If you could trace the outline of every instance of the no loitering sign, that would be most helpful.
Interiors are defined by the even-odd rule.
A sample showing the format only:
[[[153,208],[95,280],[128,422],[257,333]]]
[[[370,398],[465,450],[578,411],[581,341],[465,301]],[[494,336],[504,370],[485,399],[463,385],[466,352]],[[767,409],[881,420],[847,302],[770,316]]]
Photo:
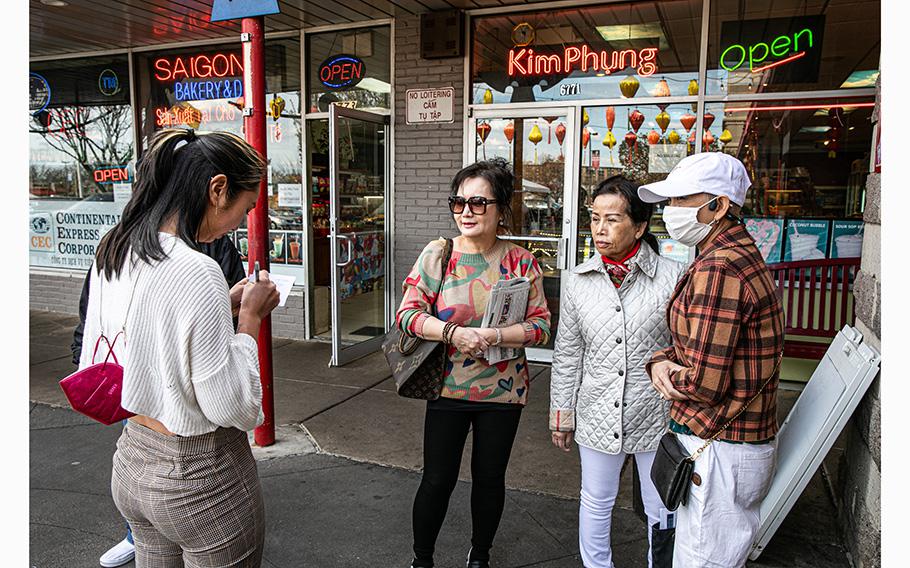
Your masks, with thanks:
[[[406,90],[406,124],[439,123],[454,123],[454,87],[445,87],[443,88],[419,89]]]

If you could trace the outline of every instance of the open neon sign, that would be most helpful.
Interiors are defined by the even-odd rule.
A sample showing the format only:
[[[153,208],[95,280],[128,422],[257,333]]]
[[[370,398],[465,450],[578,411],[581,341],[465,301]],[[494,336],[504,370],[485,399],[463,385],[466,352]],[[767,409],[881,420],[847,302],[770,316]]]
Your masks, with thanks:
[[[807,50],[812,48],[814,44],[813,31],[809,28],[804,28],[792,35],[784,34],[776,37],[770,42],[760,41],[748,46],[737,44],[730,45],[720,54],[720,66],[724,69],[731,72],[741,68],[748,62],[748,67],[751,72],[763,71],[793,61],[804,56]],[[789,55],[786,59],[767,65],[756,68],[757,64],[764,62],[769,56],[782,57]],[[805,43],[801,47],[800,38],[804,38]]]
[[[657,71],[656,59],[658,52],[658,48],[646,48],[638,50],[629,49],[620,51],[593,50],[587,45],[566,47],[562,53],[549,53],[545,54],[535,53],[533,49],[510,49],[508,60],[508,76],[526,76],[560,74],[568,75],[575,70],[608,74],[631,67],[636,69],[639,76],[651,76]]]
[[[131,182],[131,176],[127,165],[123,165],[121,166],[114,166],[98,168],[93,171],[93,178],[96,183]]]

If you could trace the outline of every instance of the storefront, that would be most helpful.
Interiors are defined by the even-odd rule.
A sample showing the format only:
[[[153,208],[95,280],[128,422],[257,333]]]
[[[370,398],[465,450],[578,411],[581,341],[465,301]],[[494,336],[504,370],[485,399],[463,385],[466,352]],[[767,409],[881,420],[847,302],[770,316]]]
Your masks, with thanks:
[[[683,156],[705,151],[726,152],[744,161],[755,183],[744,215],[768,263],[860,255],[865,180],[874,139],[870,118],[879,63],[879,2],[786,0],[773,5],[729,0],[669,0],[660,2],[552,3],[519,4],[467,11],[463,55],[438,59],[422,58],[418,14],[268,34],[266,43],[271,270],[295,277],[294,302],[274,319],[276,336],[334,341],[339,364],[370,351],[391,321],[401,279],[428,238],[453,230],[444,206],[448,179],[465,163],[500,155],[511,161],[516,174],[513,238],[534,252],[546,272],[545,287],[557,329],[562,273],[592,254],[588,210],[590,192],[601,179],[620,173],[642,182],[662,179]],[[78,275],[88,267],[99,239],[116,221],[129,196],[136,157],[152,133],[164,126],[242,132],[242,61],[239,44],[233,37],[184,45],[148,46],[88,57],[36,58],[30,68],[30,245],[33,280]],[[650,229],[660,237],[663,254],[686,261],[693,253],[667,237],[658,208]],[[406,120],[408,92],[440,101],[430,112]],[[243,256],[249,247],[243,226],[231,236]],[[535,360],[549,360],[549,350],[533,350]]]

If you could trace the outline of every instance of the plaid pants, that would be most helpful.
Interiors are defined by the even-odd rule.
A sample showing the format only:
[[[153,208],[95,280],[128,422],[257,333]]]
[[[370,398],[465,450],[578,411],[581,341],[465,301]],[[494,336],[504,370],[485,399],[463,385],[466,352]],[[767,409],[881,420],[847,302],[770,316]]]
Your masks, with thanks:
[[[114,456],[111,486],[114,503],[132,528],[135,543],[137,568],[201,568],[260,567],[264,540],[264,510],[259,477],[246,434],[234,428],[221,428],[211,433],[191,437],[166,436],[130,421],[118,441]]]

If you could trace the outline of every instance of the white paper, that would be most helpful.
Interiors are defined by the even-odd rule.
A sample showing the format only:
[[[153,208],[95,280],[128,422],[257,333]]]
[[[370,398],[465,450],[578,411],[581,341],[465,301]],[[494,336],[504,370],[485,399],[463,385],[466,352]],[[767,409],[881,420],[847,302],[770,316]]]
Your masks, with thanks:
[[[280,296],[279,307],[285,306],[286,302],[296,278],[297,277],[292,276],[270,273],[269,275],[269,279],[276,284]]]
[[[277,184],[278,192],[278,206],[282,208],[297,208],[302,207],[302,184],[287,184],[282,183]]]
[[[686,145],[680,144],[668,144],[661,142],[657,144],[649,146],[649,158],[648,173],[669,173],[677,163],[686,157]]]
[[[125,203],[129,201],[132,195],[132,183],[128,182],[123,183],[113,183],[113,194],[115,203]]]

